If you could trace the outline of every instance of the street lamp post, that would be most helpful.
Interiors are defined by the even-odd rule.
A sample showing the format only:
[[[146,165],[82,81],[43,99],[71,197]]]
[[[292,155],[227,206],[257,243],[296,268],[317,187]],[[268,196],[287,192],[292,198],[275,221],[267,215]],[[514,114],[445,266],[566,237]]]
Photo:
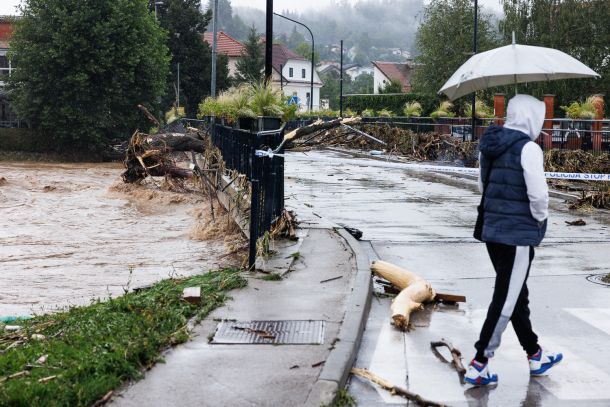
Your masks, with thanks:
[[[311,112],[313,109],[313,105],[314,93],[313,91],[315,63],[314,52],[315,48],[314,37],[312,31],[304,24],[295,20],[282,15],[277,13],[272,13],[275,15],[300,25],[306,28],[309,32],[311,36],[312,41],[311,58],[311,69],[310,92],[310,105],[309,107]]]
[[[212,98],[216,97],[216,86],[217,76],[216,72],[217,68],[217,41],[218,19],[218,0],[214,0],[213,21],[213,39],[212,50],[211,73],[211,96]]]
[[[266,0],[266,26],[265,59],[265,67],[264,78],[266,83],[270,85],[272,80],[272,62],[273,40],[273,0]]]
[[[478,20],[477,16],[478,10],[478,1],[474,0],[474,15],[473,50],[473,55],[477,54],[477,38]],[[475,113],[476,97],[476,92],[473,92],[472,99],[472,105],[471,114],[472,112],[471,123],[472,133],[471,138],[473,142],[475,138],[475,133],[476,117]],[[464,136],[465,138],[465,133]]]
[[[343,69],[343,40],[340,40],[340,117],[343,117],[343,74],[344,76]]]

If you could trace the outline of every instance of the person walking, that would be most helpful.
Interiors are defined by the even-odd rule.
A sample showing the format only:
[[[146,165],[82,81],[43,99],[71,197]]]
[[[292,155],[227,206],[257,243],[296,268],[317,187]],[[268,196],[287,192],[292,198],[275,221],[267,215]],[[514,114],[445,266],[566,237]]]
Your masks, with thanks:
[[[503,127],[492,125],[486,131],[479,142],[480,162],[479,188],[483,195],[474,236],[486,243],[487,250],[496,273],[494,292],[479,338],[475,345],[476,355],[469,365],[464,378],[466,382],[478,386],[498,383],[498,376],[490,372],[488,361],[500,345],[501,337],[510,321],[528,358],[531,376],[541,375],[563,359],[562,353],[554,353],[540,347],[530,321],[527,279],[534,254],[534,248],[540,244],[546,232],[548,213],[548,189],[544,175],[543,154],[539,145],[535,142],[542,129],[545,113],[545,104],[532,96],[518,94],[508,102],[506,122]]]

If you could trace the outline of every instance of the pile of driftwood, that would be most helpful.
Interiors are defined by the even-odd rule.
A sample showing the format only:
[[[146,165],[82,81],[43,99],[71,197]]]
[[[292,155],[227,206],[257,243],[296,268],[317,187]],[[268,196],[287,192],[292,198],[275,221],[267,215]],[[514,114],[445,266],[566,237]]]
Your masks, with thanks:
[[[580,150],[549,150],[544,153],[545,170],[553,172],[605,174],[610,173],[610,154],[607,153],[597,154]],[[556,188],[582,191],[580,198],[568,204],[570,209],[582,209],[595,208],[610,209],[610,186],[608,182],[598,181],[574,180],[551,180],[548,182]]]
[[[315,145],[328,146],[337,146],[367,150],[376,150],[385,149],[387,154],[396,154],[420,161],[436,160],[447,161],[461,161],[467,166],[473,167],[479,164],[475,142],[464,142],[447,134],[441,135],[434,133],[419,133],[386,125],[379,125],[367,124],[360,125],[355,128],[343,126],[316,133],[311,136],[294,143],[295,146],[304,147]],[[382,140],[386,145],[382,145],[373,139]],[[361,133],[368,134],[374,138],[367,137]]]

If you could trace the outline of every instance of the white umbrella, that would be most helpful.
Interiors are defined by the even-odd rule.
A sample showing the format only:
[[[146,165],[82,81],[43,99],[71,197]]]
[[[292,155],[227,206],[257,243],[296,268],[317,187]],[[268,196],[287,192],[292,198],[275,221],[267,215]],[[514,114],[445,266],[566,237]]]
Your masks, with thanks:
[[[515,44],[513,38],[513,44],[484,52],[474,55],[459,68],[443,86],[438,93],[443,93],[453,100],[473,92],[491,87],[521,83],[576,78],[599,77],[600,75],[576,59],[561,51],[549,48]]]

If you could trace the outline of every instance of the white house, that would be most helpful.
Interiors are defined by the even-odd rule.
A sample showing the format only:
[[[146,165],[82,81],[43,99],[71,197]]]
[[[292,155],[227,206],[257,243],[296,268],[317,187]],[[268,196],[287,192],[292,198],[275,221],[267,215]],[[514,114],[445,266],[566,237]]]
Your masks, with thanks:
[[[14,127],[19,126],[19,122],[15,114],[11,108],[11,103],[5,89],[6,81],[11,74],[14,68],[8,58],[7,54],[9,50],[9,42],[12,36],[15,20],[19,17],[7,16],[0,16],[0,127]]]
[[[245,47],[242,43],[221,31],[217,33],[217,54],[226,55],[228,59],[228,63],[229,77],[234,78],[237,72],[237,63],[243,52]],[[205,32],[203,36],[204,40],[212,47],[213,39],[213,32]]]
[[[374,69],[374,93],[379,94],[379,88],[384,88],[390,81],[394,80],[400,82],[402,86],[402,92],[406,93],[411,91],[411,79],[413,68],[409,63],[389,62],[374,61],[372,62]]]
[[[364,67],[358,64],[350,64],[352,65],[347,65],[345,68],[345,74],[349,75],[352,80],[354,80],[359,76],[362,74],[373,74],[373,67],[371,66]]]
[[[308,110],[311,90],[311,61],[297,54],[280,44],[273,44],[273,53],[272,57],[273,73],[273,85],[281,89],[285,96],[294,97],[299,106],[300,111]],[[318,110],[321,108],[320,103],[320,89],[323,85],[316,69],[314,69],[313,100],[313,110]]]

